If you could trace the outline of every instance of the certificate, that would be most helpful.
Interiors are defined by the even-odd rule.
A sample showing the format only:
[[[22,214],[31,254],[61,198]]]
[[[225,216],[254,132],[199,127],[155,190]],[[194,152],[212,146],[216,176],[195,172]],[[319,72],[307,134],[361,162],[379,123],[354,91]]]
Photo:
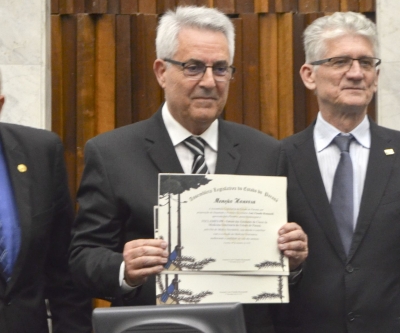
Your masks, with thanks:
[[[222,273],[237,272],[267,275],[288,275],[289,271],[287,259],[279,250],[277,245],[278,231],[287,221],[286,198],[286,177],[223,175],[203,175],[159,174],[159,200],[155,216],[155,237],[165,239],[169,245],[169,259],[164,269],[168,271],[179,271],[181,275],[202,272],[215,272]]]
[[[167,240],[169,256],[162,272],[157,276],[156,287],[157,304],[239,302],[246,303],[284,303],[289,301],[288,290],[289,267],[287,258],[278,249],[278,230],[287,222],[286,193],[286,177],[223,175],[203,175],[159,174],[159,196],[158,205],[154,208],[155,238]]]

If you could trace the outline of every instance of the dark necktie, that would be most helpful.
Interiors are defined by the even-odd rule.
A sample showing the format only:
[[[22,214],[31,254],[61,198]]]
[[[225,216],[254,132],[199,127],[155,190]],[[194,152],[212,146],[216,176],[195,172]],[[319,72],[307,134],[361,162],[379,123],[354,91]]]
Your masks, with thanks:
[[[342,241],[346,254],[348,254],[350,249],[353,233],[353,208],[354,210],[353,201],[353,168],[349,150],[350,144],[353,139],[352,135],[347,136],[339,135],[332,140],[339,148],[341,152],[340,160],[335,173],[332,191],[331,205]]]
[[[205,141],[200,137],[196,137],[192,136],[183,141],[183,142],[186,146],[194,155],[194,159],[192,167],[192,174],[208,174],[209,172],[208,168],[205,161],[204,153]]]

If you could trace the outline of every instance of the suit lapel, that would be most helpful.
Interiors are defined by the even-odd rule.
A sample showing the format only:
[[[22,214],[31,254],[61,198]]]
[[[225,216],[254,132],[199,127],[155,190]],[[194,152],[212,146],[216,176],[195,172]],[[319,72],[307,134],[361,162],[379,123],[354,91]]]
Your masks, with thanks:
[[[9,173],[12,185],[18,213],[18,217],[21,233],[21,244],[10,282],[7,287],[7,291],[12,287],[20,273],[23,266],[23,262],[29,248],[31,229],[31,202],[30,198],[31,176],[33,170],[30,169],[30,164],[24,150],[16,140],[8,128],[1,126],[0,131],[6,158]],[[17,167],[21,164],[25,165],[27,168],[27,172],[20,172]]]
[[[218,144],[218,154],[216,168],[216,174],[235,174],[239,164],[241,156],[237,150],[237,148],[240,144],[239,140],[231,137],[227,131],[224,121],[225,120],[219,119]]]
[[[152,116],[147,123],[147,127],[145,130],[145,146],[150,157],[153,162],[159,170],[160,173],[183,173],[182,167],[176,154],[175,149],[162,119],[161,108]]]
[[[315,216],[316,221],[319,223],[327,238],[343,261],[346,261],[346,257],[335,221],[326,193],[319,168],[313,138],[313,131],[314,127],[312,124],[303,132],[297,135],[296,141],[288,140],[294,144],[289,145],[288,150],[289,163],[293,164],[293,169],[300,187],[303,192],[305,197]]]
[[[384,194],[385,189],[389,180],[395,159],[395,155],[385,155],[384,150],[391,147],[390,143],[391,139],[378,125],[370,120],[371,138],[371,147],[370,151],[367,171],[364,186],[360,209],[355,232],[353,236],[352,246],[349,255],[349,260],[356,251],[367,231],[377,209]]]

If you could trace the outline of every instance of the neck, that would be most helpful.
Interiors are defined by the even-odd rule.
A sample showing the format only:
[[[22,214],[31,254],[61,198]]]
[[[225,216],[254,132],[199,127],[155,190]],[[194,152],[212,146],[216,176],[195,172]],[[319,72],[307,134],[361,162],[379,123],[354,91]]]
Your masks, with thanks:
[[[354,112],[354,110],[340,110],[342,111],[335,110],[335,112],[329,112],[321,110],[321,114],[323,119],[339,130],[344,133],[349,133],[361,123],[365,117],[367,111],[366,107],[361,113],[358,109],[358,112]]]

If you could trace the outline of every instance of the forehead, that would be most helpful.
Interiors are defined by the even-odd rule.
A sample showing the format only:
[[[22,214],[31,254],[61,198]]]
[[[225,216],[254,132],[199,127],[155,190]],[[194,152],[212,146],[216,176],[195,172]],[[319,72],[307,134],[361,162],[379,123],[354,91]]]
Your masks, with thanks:
[[[332,39],[328,39],[325,43],[326,48],[326,52],[325,57],[344,56],[358,57],[363,56],[367,56],[374,57],[374,51],[372,43],[365,37],[360,35],[346,35],[338,37]]]
[[[206,62],[213,62],[221,60],[225,60],[228,61],[229,57],[229,51],[227,38],[222,32],[195,28],[183,28],[178,35],[178,45],[177,50],[174,56],[176,60],[184,61],[190,59],[200,60]]]

